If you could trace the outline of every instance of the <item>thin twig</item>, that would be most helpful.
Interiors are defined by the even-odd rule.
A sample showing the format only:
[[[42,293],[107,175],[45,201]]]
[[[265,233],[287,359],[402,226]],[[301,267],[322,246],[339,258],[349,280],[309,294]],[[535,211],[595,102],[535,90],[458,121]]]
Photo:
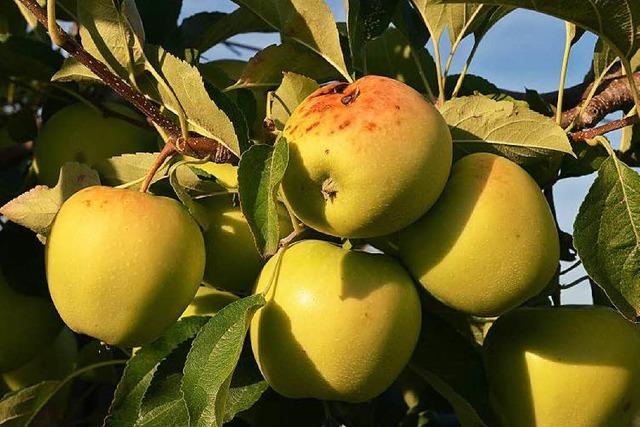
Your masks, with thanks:
[[[560,289],[564,290],[569,289],[585,281],[589,280],[589,276],[583,276],[567,284],[561,285],[560,284]]]
[[[140,190],[142,192],[147,192],[148,189],[154,177],[157,172],[162,166],[168,157],[175,154],[176,150],[175,146],[171,144],[165,144],[165,145],[148,171],[142,184]]]
[[[597,136],[635,124],[640,122],[640,118],[634,114],[633,116],[625,117],[624,118],[612,121],[603,125],[586,130],[574,132],[569,134],[570,139],[574,142],[586,141],[594,138]]]
[[[573,264],[567,268],[563,270],[561,270],[559,274],[562,275],[568,273],[578,267],[582,264],[582,261],[580,259]]]

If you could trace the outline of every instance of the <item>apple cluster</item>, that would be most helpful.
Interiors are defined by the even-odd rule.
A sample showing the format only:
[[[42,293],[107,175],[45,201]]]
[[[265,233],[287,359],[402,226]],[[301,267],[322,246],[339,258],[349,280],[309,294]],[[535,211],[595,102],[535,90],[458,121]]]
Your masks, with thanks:
[[[560,252],[558,233],[553,215],[537,183],[518,165],[504,157],[484,152],[467,154],[453,162],[453,145],[448,125],[435,107],[409,86],[388,78],[368,75],[352,83],[331,83],[310,94],[293,112],[282,133],[290,148],[290,160],[281,185],[280,235],[293,231],[288,212],[321,237],[296,242],[265,263],[256,249],[249,226],[232,194],[216,195],[201,201],[212,224],[204,233],[182,204],[171,198],[106,186],[87,187],[68,198],[57,214],[46,243],[46,270],[49,289],[56,310],[68,328],[115,346],[138,347],[156,339],[181,316],[210,315],[249,292],[263,292],[268,303],[254,315],[250,330],[251,348],[262,373],[272,388],[286,397],[362,402],[374,398],[388,388],[407,366],[421,334],[422,300],[427,294],[459,312],[497,320],[490,329],[483,348],[493,404],[500,426],[627,426],[640,408],[640,332],[611,309],[590,307],[522,308],[523,304],[544,292],[557,274]],[[127,151],[152,151],[158,146],[153,134],[80,104],[62,109],[46,123],[36,144],[35,169],[42,183],[52,184],[62,163],[76,159],[90,164]],[[21,334],[0,335],[0,342],[18,341],[0,349],[0,370],[7,378],[20,373],[7,374],[34,359],[38,350],[32,342],[53,342],[61,327],[55,311],[37,298],[19,295],[0,282],[0,316],[28,316],[33,320]],[[231,192],[238,191],[234,168],[207,165]],[[350,239],[352,245],[335,245],[336,239]],[[135,118],[134,114],[112,105],[120,113]]]

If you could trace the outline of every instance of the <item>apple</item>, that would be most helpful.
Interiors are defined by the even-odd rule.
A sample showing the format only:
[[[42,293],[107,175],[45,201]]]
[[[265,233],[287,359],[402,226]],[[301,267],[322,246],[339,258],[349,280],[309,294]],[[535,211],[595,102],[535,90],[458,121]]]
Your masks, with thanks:
[[[336,83],[325,86],[312,93],[295,109],[285,126],[283,134],[290,146],[290,160],[282,182],[282,187],[286,202],[300,220],[311,227],[329,235],[350,238],[364,238],[385,235],[406,227],[425,213],[438,198],[446,182],[451,167],[452,144],[448,126],[439,112],[416,91],[403,83],[389,78],[371,75],[364,77],[350,84]]]
[[[34,169],[40,183],[50,186],[57,184],[60,169],[64,163],[74,161],[92,165],[110,157],[127,153],[158,151],[157,135],[153,132],[142,128],[116,117],[103,115],[97,110],[82,103],[77,103],[66,107],[57,112],[45,122],[35,141],[34,152]],[[144,123],[144,118],[123,105],[112,103],[105,103],[107,108]]]
[[[250,336],[253,353],[263,375],[274,390],[289,398],[311,398],[352,402],[366,401],[378,395],[390,386],[407,364],[418,339],[421,322],[421,309],[418,294],[408,273],[394,259],[382,254],[374,254],[345,249],[324,241],[308,240],[291,245],[282,255],[275,255],[267,262],[258,279],[255,292],[266,292],[267,304],[251,319]]]
[[[126,347],[141,346],[159,337],[180,315],[193,299],[203,276],[205,257],[203,237],[197,224],[184,207],[175,200],[130,190],[93,186],[77,192],[63,204],[55,219],[47,241],[45,258],[48,284],[53,301],[64,322],[74,331],[94,337],[108,344]]]
[[[631,426],[633,417],[640,415],[640,329],[609,308],[592,306],[574,307],[517,309],[498,319],[490,329],[484,344],[485,360],[491,395],[491,403],[501,427],[552,427],[561,426],[584,427],[614,427]]]
[[[206,265],[204,277],[204,281],[210,286],[230,291],[244,293],[250,293],[265,261],[258,251],[248,223],[239,206],[235,205],[230,195],[219,195],[204,199],[200,202],[205,208],[210,219],[210,226],[204,233],[204,237],[206,252]],[[292,232],[291,222],[284,206],[279,206],[279,224],[281,236],[285,236]]]
[[[72,332],[64,327],[55,340],[48,346],[43,348],[31,361],[12,371],[4,373],[2,376],[9,389],[15,391],[33,385],[46,380],[61,380],[74,371],[76,365],[78,353],[76,339]]]
[[[536,182],[520,167],[506,158],[486,153],[476,153],[463,158],[454,164],[450,179],[441,197],[434,207],[418,221],[401,232],[399,238],[400,257],[414,277],[435,297],[451,307],[464,312],[486,317],[496,316],[516,307],[543,290],[555,274],[559,261],[559,239],[552,213]]]
[[[62,327],[62,323],[53,306],[49,301],[43,298],[19,293],[12,289],[0,271],[0,373],[11,371],[25,364],[53,342]]]
[[[200,286],[195,297],[185,310],[180,317],[197,316],[212,316],[229,304],[239,299],[237,296],[231,293],[204,286]]]

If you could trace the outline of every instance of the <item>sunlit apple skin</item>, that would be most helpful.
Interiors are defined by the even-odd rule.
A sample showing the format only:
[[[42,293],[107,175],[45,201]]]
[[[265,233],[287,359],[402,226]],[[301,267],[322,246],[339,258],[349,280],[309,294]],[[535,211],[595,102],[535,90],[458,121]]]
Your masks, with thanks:
[[[10,389],[14,391],[33,385],[46,380],[61,380],[74,371],[76,365],[78,353],[76,338],[69,329],[63,328],[54,341],[44,348],[31,360],[17,369],[6,373],[2,376],[5,382]]]
[[[184,311],[180,317],[182,318],[190,316],[212,316],[229,304],[239,299],[239,297],[231,293],[204,286],[200,286],[193,300]]]
[[[454,164],[450,179],[439,201],[424,217],[401,232],[399,242],[401,258],[412,274],[429,292],[444,303],[460,311],[488,317],[502,314],[541,292],[553,277],[559,263],[559,241],[556,226],[549,207],[535,181],[519,166],[507,159],[489,153],[477,153],[465,157]]]
[[[11,371],[23,365],[33,358],[44,348],[51,345],[62,327],[62,323],[52,304],[44,298],[22,294],[12,290],[0,271],[0,373]]]
[[[234,204],[231,197],[226,195],[205,198],[202,203],[208,213],[210,221],[210,226],[204,233],[204,238],[207,257],[204,280],[208,285],[225,290],[242,293],[250,293],[265,261],[258,251],[248,223],[239,206]],[[292,232],[292,227],[290,219],[284,206],[279,206],[279,219],[280,235],[285,236]]]
[[[611,309],[591,306],[587,307],[542,308],[518,309],[498,319],[490,329],[484,345],[486,367],[491,391],[491,402],[501,427],[615,427],[632,426],[632,419],[640,414],[640,330]]]
[[[173,199],[128,190],[95,186],[81,190],[66,201],[56,216],[46,247],[46,270],[50,293],[57,309],[65,323],[73,330],[93,337],[112,345],[131,347],[143,345],[160,336],[180,315],[193,299],[203,276],[205,258],[203,238],[199,227],[183,206]]]
[[[273,389],[286,397],[295,398],[313,397],[318,399],[357,402],[368,400],[383,392],[395,380],[407,363],[416,344],[420,328],[421,310],[417,292],[407,272],[395,261],[385,255],[352,251],[338,247],[326,242],[310,240],[294,244],[283,253],[280,264],[277,256],[271,258],[262,271],[256,285],[256,292],[265,292],[273,276],[274,278],[266,296],[267,304],[257,312],[251,323],[250,335],[253,352],[261,371]]]
[[[284,127],[283,135],[290,145],[290,159],[282,184],[286,201],[298,218],[308,225],[324,233],[341,237],[360,238],[380,236],[394,232],[414,222],[430,208],[443,189],[451,167],[452,144],[448,126],[435,107],[426,101],[418,92],[401,82],[381,76],[366,76],[351,84],[333,84],[319,89],[308,97],[296,108]]]
[[[106,158],[126,153],[159,151],[156,134],[126,121],[112,116],[106,117],[96,110],[82,103],[77,103],[64,108],[54,114],[43,126],[36,139],[34,150],[34,168],[40,183],[51,186],[57,183],[60,169],[65,162],[75,161],[87,164],[91,166]],[[114,103],[106,103],[108,108],[144,123],[144,119],[128,108]]]

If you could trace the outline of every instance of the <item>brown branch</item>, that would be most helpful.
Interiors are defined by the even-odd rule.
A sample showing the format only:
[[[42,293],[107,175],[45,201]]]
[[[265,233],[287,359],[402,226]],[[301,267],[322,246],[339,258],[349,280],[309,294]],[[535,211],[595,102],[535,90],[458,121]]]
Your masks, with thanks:
[[[569,134],[570,139],[574,142],[584,141],[595,138],[597,136],[635,124],[640,122],[640,118],[635,114],[634,115],[613,121],[604,125],[580,131],[574,132]]]
[[[132,104],[154,123],[165,131],[169,137],[168,143],[175,146],[177,141],[181,136],[181,131],[175,123],[163,115],[159,107],[122,79],[109,70],[107,66],[87,52],[76,40],[63,30],[60,26],[56,25],[57,31],[61,37],[60,47],[66,51],[90,70],[119,95]],[[235,155],[218,141],[195,134],[182,143],[185,154],[195,157],[203,158],[209,156],[211,161],[219,163],[227,163],[235,160]],[[43,27],[48,28],[48,22],[46,10],[38,5],[37,0],[19,0],[36,18]]]
[[[567,127],[575,119],[574,131],[594,127],[607,115],[613,112],[628,110],[634,106],[633,95],[628,80],[618,68],[609,73],[603,80],[590,102],[581,115],[577,117],[584,102],[592,88],[593,82],[587,82],[565,89],[564,102],[564,110],[562,114],[561,127]],[[558,92],[541,93],[540,96],[555,109]],[[526,93],[505,90],[500,91],[516,99],[526,100]],[[634,77],[635,83],[640,85],[640,72],[635,72]]]

